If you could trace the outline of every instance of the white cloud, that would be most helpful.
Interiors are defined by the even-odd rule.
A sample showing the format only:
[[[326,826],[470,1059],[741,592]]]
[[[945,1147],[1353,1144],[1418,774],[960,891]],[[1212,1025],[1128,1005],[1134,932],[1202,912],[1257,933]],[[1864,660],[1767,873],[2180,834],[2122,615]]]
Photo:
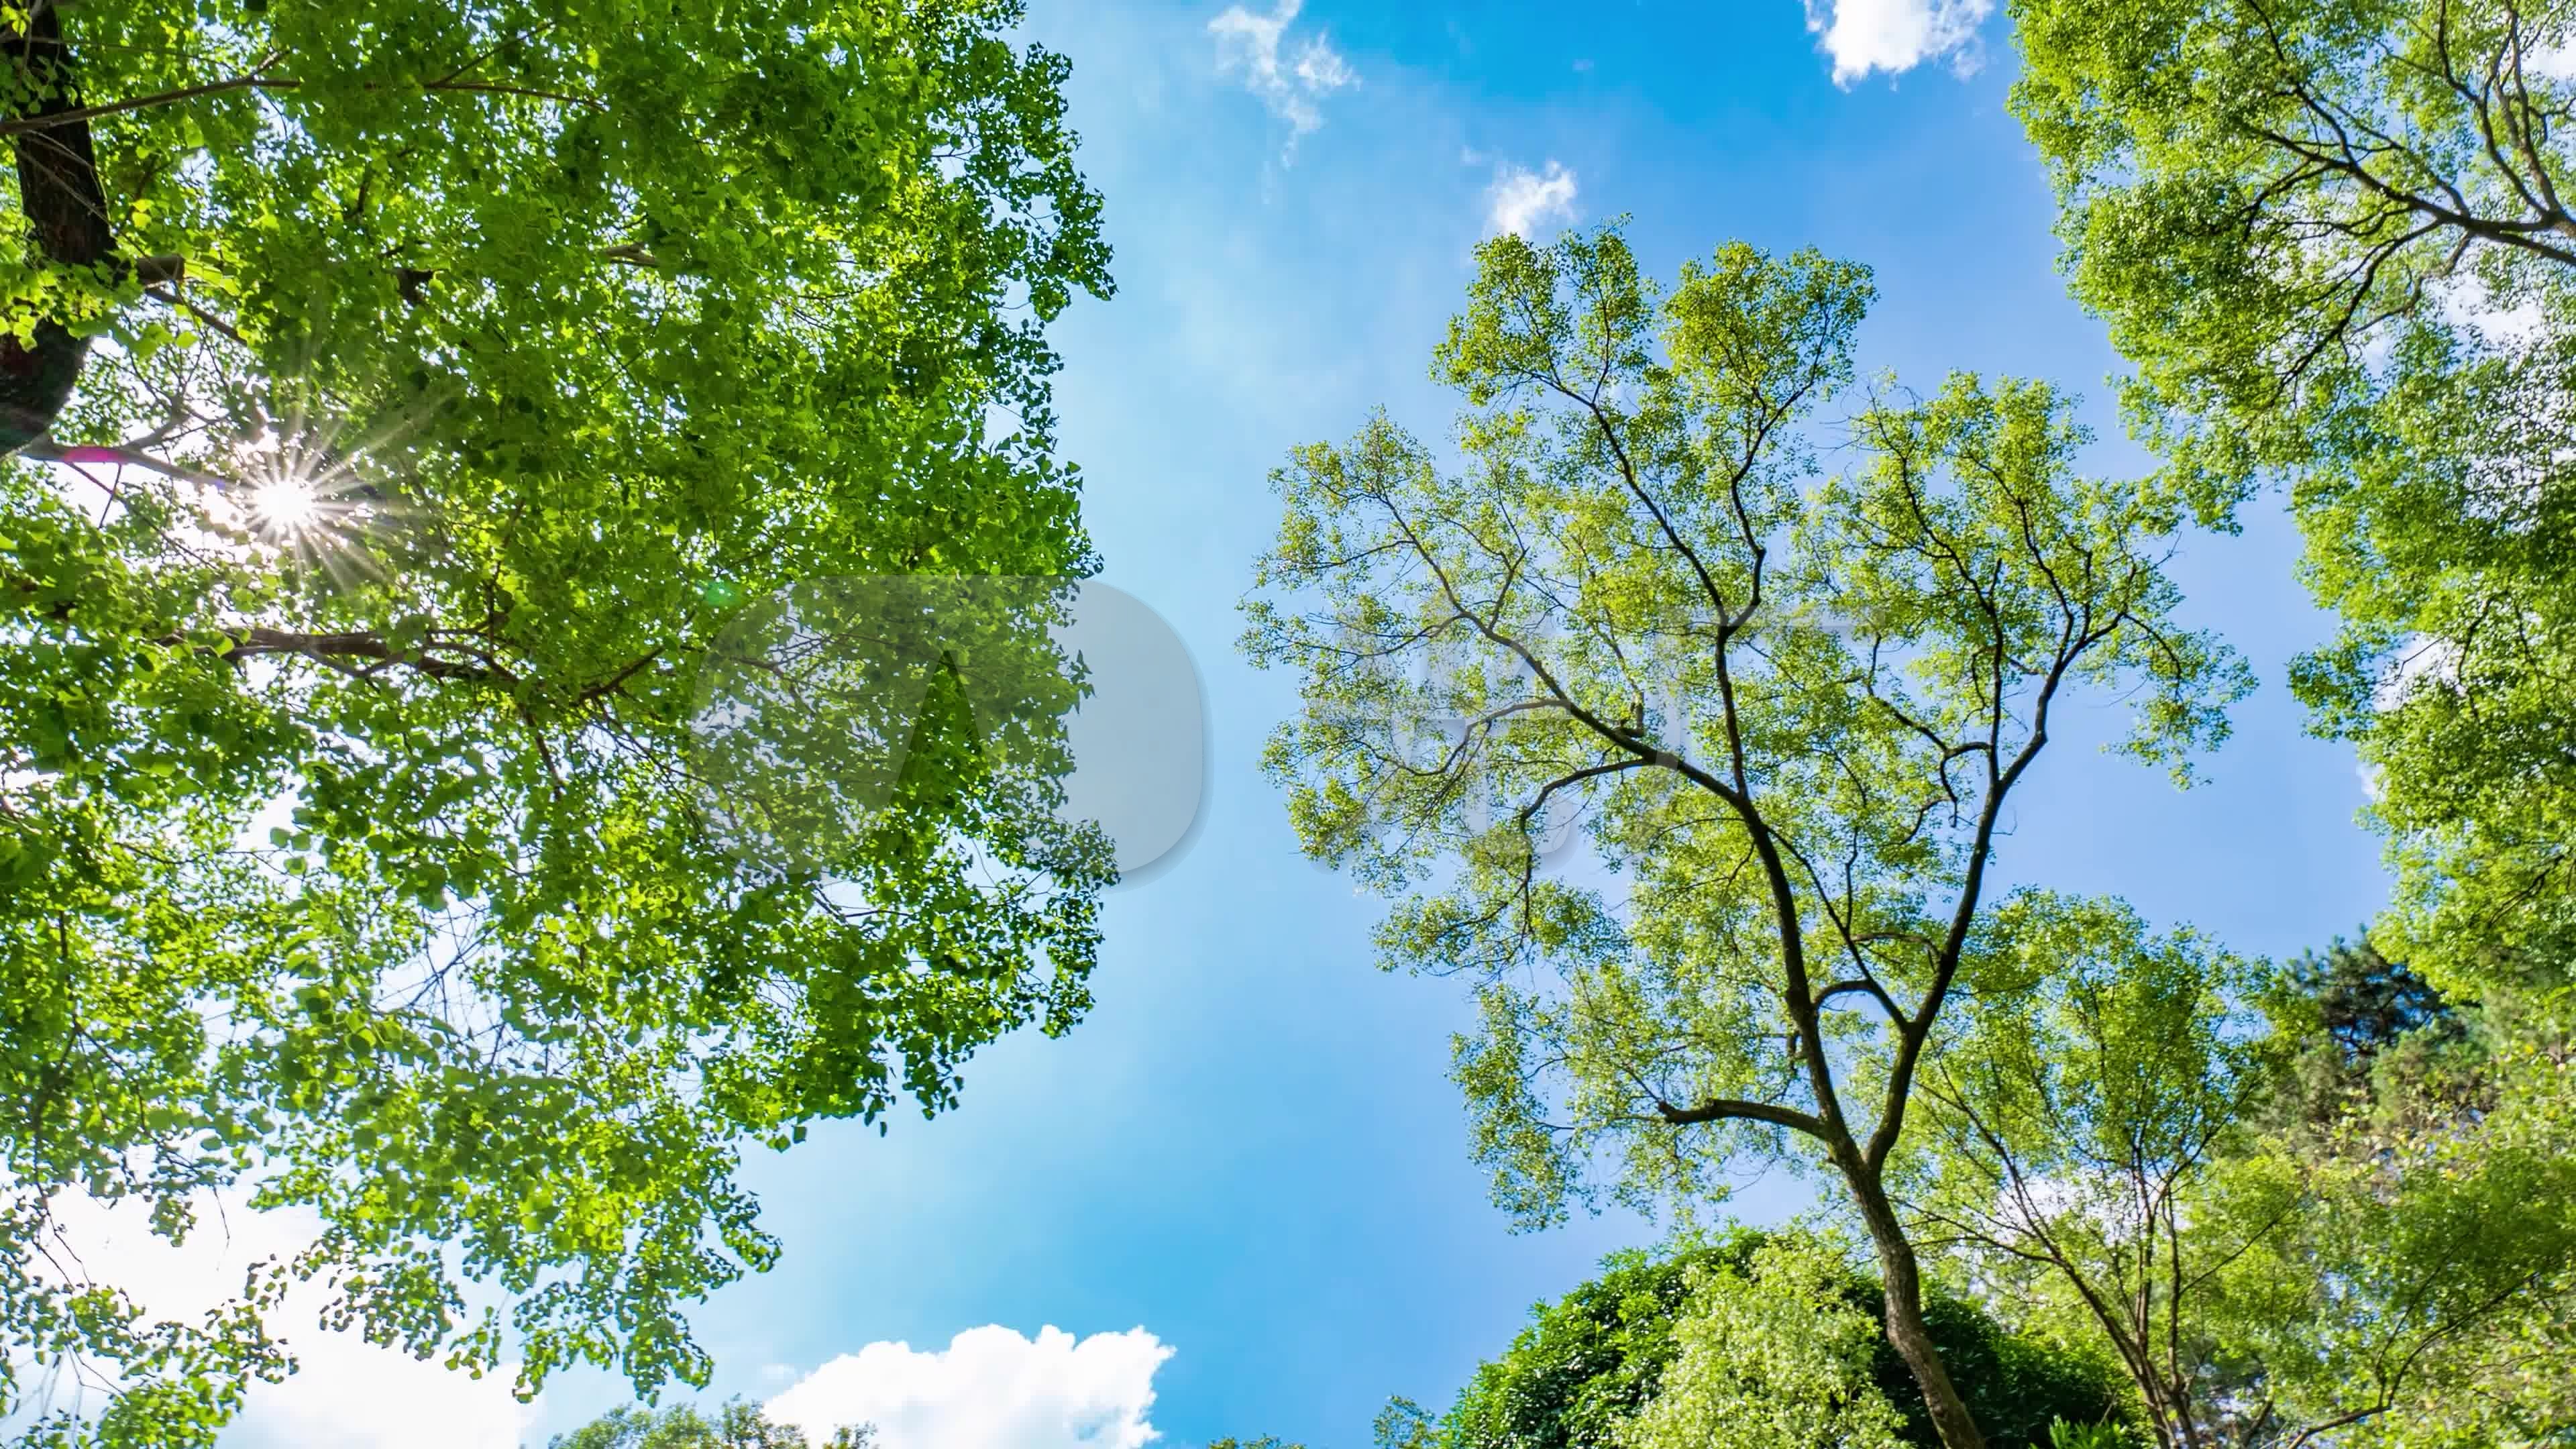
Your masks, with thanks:
[[[2526,75],[2563,82],[2576,81],[2576,37],[2561,35],[2525,52],[2523,59],[2523,69]]]
[[[1303,0],[1280,0],[1266,17],[1235,3],[1209,23],[1207,29],[1217,42],[1219,74],[1241,76],[1247,88],[1276,116],[1291,127],[1289,148],[1292,153],[1297,139],[1322,127],[1321,97],[1358,84],[1358,77],[1325,35],[1319,33],[1290,48],[1287,33],[1302,8]]]
[[[2418,635],[2409,640],[2374,684],[2372,702],[2375,710],[2384,713],[2401,708],[2419,684],[2447,685],[2457,680],[2460,657],[2457,646],[2449,641]],[[2365,761],[2356,761],[2355,768],[2367,799],[2377,804],[2383,797],[2383,784],[2380,767]]]
[[[944,1351],[920,1352],[901,1342],[877,1342],[827,1363],[765,1405],[771,1419],[801,1427],[817,1442],[841,1425],[875,1423],[882,1449],[1138,1449],[1159,1437],[1146,1418],[1154,1397],[1151,1378],[1173,1351],[1142,1327],[1081,1339],[1049,1325],[1033,1340],[997,1325],[961,1331]]]
[[[1822,49],[1832,58],[1835,83],[1848,86],[1876,71],[1898,74],[1926,61],[1948,56],[1961,74],[1973,72],[1982,61],[1976,33],[1994,9],[1994,0],[1804,0],[1809,29],[1819,35]]]
[[[241,1413],[220,1439],[224,1449],[285,1449],[318,1443],[361,1449],[517,1449],[534,1418],[534,1407],[518,1403],[511,1391],[516,1366],[505,1366],[479,1380],[318,1325],[327,1288],[304,1283],[268,1319],[269,1329],[298,1361],[298,1371],[281,1384],[254,1383]],[[176,1247],[149,1231],[138,1203],[108,1207],[76,1193],[56,1201],[57,1216],[80,1259],[97,1279],[122,1287],[155,1318],[190,1321],[241,1293],[247,1269],[265,1259],[288,1259],[312,1242],[320,1225],[309,1211],[250,1212],[236,1199],[204,1202],[186,1244]],[[96,1409],[102,1401],[53,1406]],[[0,1420],[0,1438],[15,1425]]]
[[[876,1342],[800,1378],[788,1365],[763,1365],[758,1377],[783,1389],[766,1405],[773,1419],[803,1427],[817,1444],[841,1424],[875,1423],[881,1449],[1143,1449],[1160,1437],[1149,1422],[1154,1375],[1173,1350],[1143,1328],[1082,1338],[1048,1326],[1033,1339],[991,1325],[958,1333],[945,1350],[916,1352],[904,1343]],[[522,1449],[537,1422],[537,1406],[519,1404],[511,1393],[515,1365],[478,1379],[316,1325],[323,1289],[303,1284],[269,1323],[298,1361],[299,1371],[283,1383],[253,1385],[243,1412],[221,1437],[221,1449]],[[306,1211],[249,1213],[236,1201],[207,1205],[185,1247],[174,1247],[149,1232],[133,1203],[108,1208],[76,1195],[59,1204],[68,1233],[91,1272],[123,1286],[156,1317],[190,1319],[240,1293],[246,1269],[266,1258],[288,1258],[313,1241],[319,1222]],[[0,1418],[0,1439],[20,1424]]]
[[[1542,224],[1552,221],[1570,223],[1576,215],[1577,184],[1575,174],[1551,159],[1542,173],[1518,166],[1504,166],[1488,192],[1488,229],[1491,234],[1511,233],[1527,238]]]
[[[2459,648],[2450,641],[2417,635],[2408,642],[2374,685],[2373,709],[2385,713],[2401,708],[2418,685],[2429,681],[2436,687],[2456,682],[2460,660]]]
[[[2546,332],[2546,319],[2537,300],[2527,298],[2509,306],[2502,306],[2474,272],[2463,272],[2435,283],[2434,300],[2442,316],[2450,325],[2475,331],[2488,345],[2519,351],[2542,338]],[[2379,353],[2371,359],[2374,366],[2384,363],[2394,341],[2380,338],[2374,341]]]
[[[519,1449],[535,1416],[534,1405],[519,1405],[509,1390],[516,1369],[506,1366],[480,1380],[364,1342],[355,1334],[315,1331],[287,1337],[300,1362],[299,1372],[282,1385],[259,1385],[249,1394],[244,1414],[221,1440],[222,1449],[289,1449],[326,1444],[346,1449]]]

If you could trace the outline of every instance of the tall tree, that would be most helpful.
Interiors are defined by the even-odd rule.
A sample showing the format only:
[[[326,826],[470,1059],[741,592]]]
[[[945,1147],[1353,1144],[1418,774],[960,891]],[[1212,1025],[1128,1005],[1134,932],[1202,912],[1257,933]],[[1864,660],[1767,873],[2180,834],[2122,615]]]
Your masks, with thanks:
[[[1719,1170],[1742,1159],[1823,1169],[1869,1233],[1884,1284],[1886,1329],[1953,1449],[1985,1442],[1926,1327],[1921,1271],[1888,1182],[1923,1061],[1952,998],[2019,959],[2013,916],[1992,911],[1995,834],[2043,751],[2060,699],[2091,685],[2137,705],[2131,752],[2175,765],[2218,738],[2246,676],[2224,647],[2173,623],[2177,592],[2161,568],[2182,511],[2162,490],[2077,476],[2067,403],[2044,385],[1955,379],[1931,401],[1867,406],[1849,429],[1859,467],[1818,482],[1803,428],[1852,374],[1852,335],[1872,295],[1863,269],[1808,253],[1780,259],[1730,244],[1658,297],[1615,232],[1534,247],[1512,236],[1490,242],[1434,370],[1467,398],[1454,470],[1382,416],[1345,446],[1306,446],[1276,476],[1287,518],[1261,568],[1246,643],[1256,662],[1296,669],[1305,701],[1269,753],[1307,851],[1396,899],[1380,938],[1390,964],[1471,975],[1484,1024],[1457,1045],[1457,1068],[1500,1199],[1525,1225],[1555,1221],[1608,1170],[1613,1190],[1637,1201],[1705,1202],[1723,1194]],[[1583,881],[1544,869],[1546,848],[1575,831],[1605,874]]]
[[[0,434],[19,451],[0,470],[0,1329],[0,1408],[45,1443],[204,1444],[253,1378],[290,1367],[264,1316],[289,1279],[329,1283],[334,1323],[475,1372],[518,1361],[526,1390],[567,1362],[613,1365],[643,1389],[708,1371],[683,1319],[688,1302],[776,1255],[733,1172],[746,1142],[786,1147],[813,1121],[948,1105],[969,1052],[1026,1022],[1059,1032],[1082,1012],[1108,858],[1095,834],[1056,820],[1058,758],[981,748],[973,688],[931,689],[883,799],[817,851],[764,854],[715,826],[698,772],[716,648],[743,603],[831,577],[975,573],[1037,578],[1026,612],[980,622],[987,646],[1043,668],[1027,728],[1042,736],[1074,686],[1046,650],[1047,584],[1091,569],[1072,470],[1053,460],[1045,327],[1079,290],[1108,293],[1098,200],[1075,172],[1058,56],[1009,40],[1018,0],[567,0],[530,6],[397,0],[210,0],[187,6],[33,0],[0,18],[0,122],[20,178],[0,274]],[[205,1320],[163,1321],[65,1249],[66,1201],[139,1199],[156,1232],[181,1238],[216,1194],[319,1214],[320,1240]],[[506,1299],[506,1318],[464,1311],[476,1279]],[[743,751],[789,777],[793,753]]]
[[[2345,620],[2341,638],[2292,674],[2319,730],[2359,744],[2400,874],[2398,909],[2376,927],[2438,986],[2463,991],[2563,984],[2576,957],[2576,752],[2576,485],[2567,468],[2576,434],[2576,225],[2568,209],[2576,99],[2566,7],[2515,0],[2013,0],[2025,67],[2012,101],[2054,175],[2073,289],[2139,369],[2131,404],[2205,508],[2223,510],[2266,476],[2286,479],[2307,531],[2309,584]]]

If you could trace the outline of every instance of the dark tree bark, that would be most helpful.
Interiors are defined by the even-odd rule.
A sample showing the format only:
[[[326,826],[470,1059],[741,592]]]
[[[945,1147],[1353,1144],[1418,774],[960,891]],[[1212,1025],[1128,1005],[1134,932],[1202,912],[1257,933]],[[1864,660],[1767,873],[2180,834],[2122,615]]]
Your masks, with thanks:
[[[1950,1377],[1925,1319],[1918,1259],[1889,1200],[1873,1174],[1854,1176],[1848,1164],[1845,1170],[1880,1264],[1884,1293],[1884,1326],[1890,1342],[1916,1379],[1936,1429],[1947,1449],[1984,1449],[1985,1436]]]
[[[33,0],[25,33],[0,36],[18,94],[11,119],[40,123],[12,133],[21,209],[29,221],[31,246],[44,261],[60,266],[96,266],[113,261],[113,242],[87,120],[76,116],[46,124],[46,120],[78,109],[74,65],[61,31],[58,7],[49,0]],[[0,451],[14,451],[45,435],[68,400],[83,370],[90,342],[49,319],[36,325],[32,347],[0,333]]]

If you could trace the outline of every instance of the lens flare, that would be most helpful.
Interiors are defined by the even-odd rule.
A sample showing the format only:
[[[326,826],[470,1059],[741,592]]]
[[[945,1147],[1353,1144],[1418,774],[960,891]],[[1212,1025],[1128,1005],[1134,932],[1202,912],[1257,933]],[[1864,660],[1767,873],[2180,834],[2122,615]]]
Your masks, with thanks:
[[[261,531],[273,537],[292,537],[304,534],[322,521],[322,498],[313,480],[299,475],[291,474],[263,481],[253,490],[249,501],[252,518]]]
[[[364,471],[368,438],[352,435],[345,422],[299,405],[274,422],[264,412],[253,414],[257,425],[229,445],[229,456],[217,471],[210,512],[229,521],[254,558],[268,564],[293,564],[317,570],[342,588],[383,574],[371,546],[398,513]]]

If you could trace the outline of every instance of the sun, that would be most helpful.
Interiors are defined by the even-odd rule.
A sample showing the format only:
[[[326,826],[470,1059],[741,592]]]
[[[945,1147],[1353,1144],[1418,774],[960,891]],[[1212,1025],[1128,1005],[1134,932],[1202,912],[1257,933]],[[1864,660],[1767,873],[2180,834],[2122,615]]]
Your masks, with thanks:
[[[274,536],[300,536],[321,521],[322,500],[313,480],[293,473],[264,481],[252,491],[249,501],[251,515],[261,530]]]

